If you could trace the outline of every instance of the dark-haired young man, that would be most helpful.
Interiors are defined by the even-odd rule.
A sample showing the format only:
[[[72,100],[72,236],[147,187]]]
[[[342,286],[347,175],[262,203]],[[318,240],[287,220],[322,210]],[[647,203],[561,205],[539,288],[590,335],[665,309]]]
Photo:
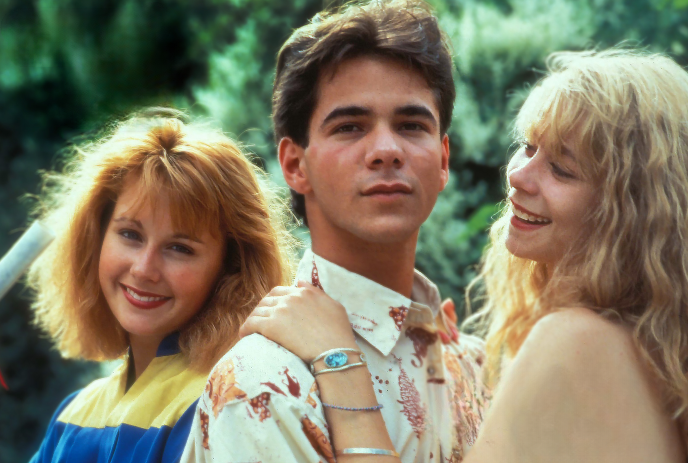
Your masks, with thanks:
[[[297,279],[310,281],[344,306],[367,364],[391,443],[404,461],[458,462],[475,439],[489,393],[481,381],[483,347],[480,340],[458,333],[441,309],[437,287],[414,269],[417,232],[430,213],[448,178],[449,143],[447,135],[455,94],[450,53],[434,17],[423,2],[376,2],[350,7],[335,15],[317,16],[311,23],[295,31],[279,52],[273,98],[273,118],[283,173],[293,192],[296,213],[304,214],[311,232],[313,250],[307,250],[297,270]],[[297,356],[258,334],[242,339],[214,368],[199,405],[183,461],[221,461],[302,462],[335,461],[315,376]],[[327,374],[330,381],[347,380],[338,371]],[[345,366],[358,361],[357,355],[350,355]]]

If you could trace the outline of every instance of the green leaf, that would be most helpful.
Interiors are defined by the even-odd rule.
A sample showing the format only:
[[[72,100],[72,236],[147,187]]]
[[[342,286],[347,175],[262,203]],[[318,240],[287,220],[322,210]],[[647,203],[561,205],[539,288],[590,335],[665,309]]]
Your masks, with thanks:
[[[500,211],[500,203],[495,204],[488,204],[483,206],[471,215],[467,221],[465,230],[460,234],[457,240],[457,244],[465,241],[480,233],[484,232],[491,224],[495,215]]]

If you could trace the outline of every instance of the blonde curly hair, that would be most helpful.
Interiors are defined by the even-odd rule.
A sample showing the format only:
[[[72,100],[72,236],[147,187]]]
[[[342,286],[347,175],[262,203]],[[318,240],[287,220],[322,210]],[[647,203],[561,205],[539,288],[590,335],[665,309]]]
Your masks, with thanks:
[[[33,305],[36,323],[51,336],[64,357],[97,360],[113,359],[122,355],[128,347],[127,335],[108,307],[99,284],[98,269],[100,250],[105,229],[126,179],[135,178],[145,198],[154,200],[163,191],[169,196],[173,227],[192,234],[200,228],[222,235],[226,240],[227,253],[221,275],[206,305],[180,332],[180,347],[195,369],[208,371],[237,340],[238,329],[257,303],[271,288],[291,282],[293,239],[286,228],[288,213],[285,204],[268,188],[262,171],[254,165],[235,143],[220,131],[203,124],[183,122],[184,114],[172,110],[152,109],[133,116],[117,125],[101,140],[75,148],[64,171],[45,173],[45,186],[37,216],[58,235],[55,240],[29,270],[28,283],[37,293]]]
[[[639,351],[665,387],[668,407],[686,430],[688,398],[688,74],[669,57],[639,51],[614,49],[600,52],[562,52],[551,55],[547,62],[549,73],[531,92],[515,120],[516,139],[535,139],[552,156],[561,157],[565,140],[576,155],[583,176],[596,187],[596,204],[583,219],[585,233],[577,239],[555,267],[513,256],[505,248],[510,215],[507,206],[490,231],[490,244],[483,258],[481,273],[475,282],[484,287],[484,307],[465,323],[482,327],[487,335],[488,365],[493,379],[497,378],[502,357],[515,355],[535,323],[546,314],[565,307],[588,307],[607,317],[613,317],[632,328]]]

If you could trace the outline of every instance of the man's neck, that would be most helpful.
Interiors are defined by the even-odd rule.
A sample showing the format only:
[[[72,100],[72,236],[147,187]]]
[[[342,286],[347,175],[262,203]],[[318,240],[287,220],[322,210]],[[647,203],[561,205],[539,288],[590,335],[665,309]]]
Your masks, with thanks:
[[[360,275],[410,298],[413,284],[417,234],[402,243],[387,244],[373,243],[355,239],[342,240],[322,239],[312,235],[312,249],[315,254],[352,272]]]

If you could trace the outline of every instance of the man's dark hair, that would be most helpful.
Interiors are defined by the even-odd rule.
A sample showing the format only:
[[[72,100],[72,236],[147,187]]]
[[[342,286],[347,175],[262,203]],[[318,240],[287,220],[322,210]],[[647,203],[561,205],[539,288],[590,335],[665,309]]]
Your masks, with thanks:
[[[440,133],[444,136],[450,124],[455,96],[451,56],[448,43],[428,5],[422,1],[400,0],[386,1],[375,0],[365,3],[352,3],[333,13],[320,13],[313,18],[310,23],[296,30],[278,52],[276,74],[273,89],[273,124],[277,143],[284,137],[289,137],[298,145],[304,148],[308,146],[309,123],[317,102],[318,82],[321,71],[328,67],[334,70],[343,61],[362,56],[379,56],[399,60],[420,72],[435,95],[439,111]],[[297,216],[306,222],[304,197],[292,190],[292,208]]]

